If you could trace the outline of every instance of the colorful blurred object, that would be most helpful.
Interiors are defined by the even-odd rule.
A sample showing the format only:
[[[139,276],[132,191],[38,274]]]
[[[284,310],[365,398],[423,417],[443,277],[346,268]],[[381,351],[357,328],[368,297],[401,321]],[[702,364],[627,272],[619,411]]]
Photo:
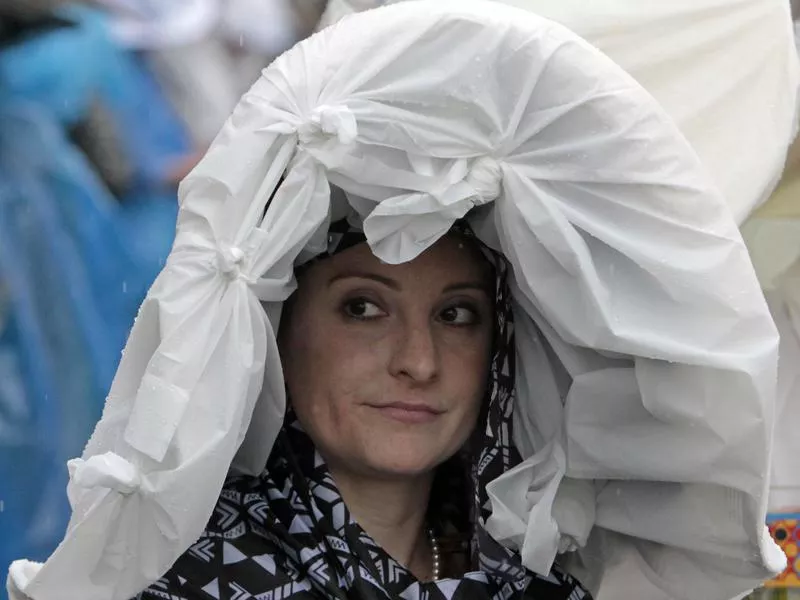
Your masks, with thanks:
[[[800,557],[798,557],[798,548],[800,544],[800,528],[798,524],[800,520],[800,513],[784,513],[782,514],[772,514],[768,516],[769,529],[772,536],[786,554],[788,561],[787,569],[776,578],[764,584],[766,588],[795,588],[800,590]]]

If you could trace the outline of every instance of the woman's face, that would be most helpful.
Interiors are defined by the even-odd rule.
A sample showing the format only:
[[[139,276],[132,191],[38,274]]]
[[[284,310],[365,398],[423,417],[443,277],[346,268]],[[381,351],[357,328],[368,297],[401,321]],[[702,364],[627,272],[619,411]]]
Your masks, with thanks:
[[[383,477],[416,476],[431,470],[461,449],[476,424],[487,378],[493,327],[493,273],[475,247],[448,235],[412,262],[399,265],[382,264],[363,243],[312,266],[299,278],[299,286],[281,336],[281,351],[289,394],[297,416],[330,467],[364,476]]]

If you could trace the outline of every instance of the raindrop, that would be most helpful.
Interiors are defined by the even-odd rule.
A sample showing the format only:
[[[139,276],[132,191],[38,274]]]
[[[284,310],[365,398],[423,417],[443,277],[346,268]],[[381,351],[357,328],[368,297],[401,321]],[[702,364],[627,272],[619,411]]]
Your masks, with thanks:
[[[122,286],[122,291],[124,294],[127,293],[128,289],[127,281],[123,281]]]

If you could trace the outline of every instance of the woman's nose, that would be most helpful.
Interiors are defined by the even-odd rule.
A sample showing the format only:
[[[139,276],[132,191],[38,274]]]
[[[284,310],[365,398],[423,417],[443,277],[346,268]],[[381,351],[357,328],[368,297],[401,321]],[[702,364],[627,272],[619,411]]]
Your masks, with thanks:
[[[431,324],[426,318],[425,323],[412,324],[407,322],[397,333],[397,339],[390,366],[391,374],[397,377],[406,377],[418,383],[425,383],[436,379],[439,374],[439,356]]]

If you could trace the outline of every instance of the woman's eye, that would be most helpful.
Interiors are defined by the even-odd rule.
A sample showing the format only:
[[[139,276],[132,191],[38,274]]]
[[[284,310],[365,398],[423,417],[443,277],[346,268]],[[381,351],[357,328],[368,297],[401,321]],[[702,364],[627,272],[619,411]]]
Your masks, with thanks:
[[[343,309],[345,314],[349,317],[364,320],[379,317],[385,315],[384,311],[375,304],[363,298],[358,298],[345,302]]]
[[[471,308],[463,306],[454,306],[444,309],[440,314],[440,319],[447,324],[458,325],[468,325],[476,323],[478,319],[476,311]]]

